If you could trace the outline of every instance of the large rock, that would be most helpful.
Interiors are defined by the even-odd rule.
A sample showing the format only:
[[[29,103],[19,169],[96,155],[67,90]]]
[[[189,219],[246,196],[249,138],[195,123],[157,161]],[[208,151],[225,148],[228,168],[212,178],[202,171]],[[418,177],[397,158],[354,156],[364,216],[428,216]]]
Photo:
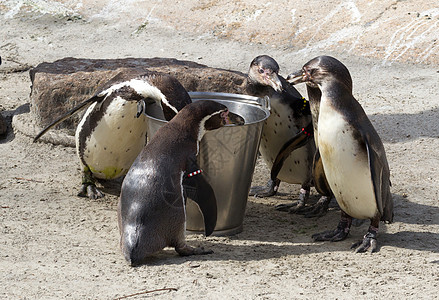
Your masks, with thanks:
[[[31,106],[31,114],[35,121],[37,126],[44,127],[79,103],[94,95],[100,86],[118,73],[128,68],[133,68],[143,70],[147,69],[169,74],[177,78],[188,91],[203,91],[241,93],[241,86],[245,78],[245,74],[238,72],[208,67],[194,62],[165,58],[137,58],[115,59],[85,59],[66,58],[50,63],[42,63],[30,71],[30,76],[32,84],[30,100]],[[80,114],[63,122],[58,128],[67,128],[72,133],[80,119]]]

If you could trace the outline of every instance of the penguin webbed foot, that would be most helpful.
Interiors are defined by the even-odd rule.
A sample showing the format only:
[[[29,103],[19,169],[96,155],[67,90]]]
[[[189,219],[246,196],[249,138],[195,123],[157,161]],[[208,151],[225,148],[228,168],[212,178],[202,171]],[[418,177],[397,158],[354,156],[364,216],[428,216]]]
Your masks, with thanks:
[[[309,189],[307,189],[301,188],[299,195],[299,199],[298,201],[287,204],[280,204],[275,206],[275,209],[279,211],[285,211],[291,213],[296,213],[300,211],[305,208],[305,205],[309,197],[310,192]]]
[[[367,251],[371,253],[376,252],[377,250],[377,232],[373,230],[369,229],[369,230],[364,236],[363,240],[361,240],[353,244],[352,243],[351,249],[355,249],[354,253],[362,253]]]
[[[343,220],[341,220],[335,230],[330,230],[319,233],[312,235],[313,240],[316,241],[333,241],[331,242],[341,241],[345,239],[348,235],[350,230],[350,222]]]
[[[89,184],[83,183],[85,184],[82,184],[81,188],[77,195],[80,197],[87,197],[90,199],[95,200],[99,198],[101,198],[105,196],[105,194],[98,189],[94,184]]]
[[[205,249],[203,248],[205,247],[192,247],[186,244],[182,245],[184,246],[179,246],[175,247],[176,252],[181,256],[201,255],[205,255],[214,253],[213,250]]]
[[[275,180],[270,179],[267,184],[266,186],[257,186],[251,187],[249,194],[249,196],[255,196],[253,197],[263,198],[273,196],[276,194],[280,184],[280,180],[279,179],[275,179]]]
[[[303,216],[306,218],[310,218],[321,217],[325,215],[327,213],[329,205],[331,198],[326,196],[322,196],[314,205],[308,206],[294,213],[305,215]]]
[[[295,213],[305,207],[305,203],[300,201],[284,204],[279,204],[275,206],[275,209],[279,211],[287,212],[291,213]]]
[[[82,197],[88,197],[89,199],[96,200],[96,199],[101,198],[105,196],[103,192],[102,192],[97,188],[95,184],[96,180],[93,176],[92,172],[88,166],[84,166],[82,177],[82,185],[80,190],[77,195],[77,196]]]

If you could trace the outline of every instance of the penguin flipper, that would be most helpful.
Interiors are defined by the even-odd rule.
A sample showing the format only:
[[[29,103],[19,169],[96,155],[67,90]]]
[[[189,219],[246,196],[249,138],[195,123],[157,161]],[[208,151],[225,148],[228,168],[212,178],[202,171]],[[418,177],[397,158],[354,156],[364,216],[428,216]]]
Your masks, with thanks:
[[[393,200],[391,199],[390,188],[390,184],[389,173],[388,169],[387,162],[380,158],[379,154],[373,148],[367,138],[365,138],[365,143],[368,157],[370,173],[376,199],[378,210],[383,220],[392,222],[393,216]]]
[[[190,177],[185,177],[183,181],[183,185],[186,195],[196,203],[199,207],[203,215],[204,222],[205,228],[205,235],[208,236],[212,234],[216,225],[217,219],[217,204],[215,194],[211,186],[202,174],[198,174]],[[193,159],[189,159],[187,173],[191,173],[199,170],[200,169],[197,164],[194,157]]]
[[[319,150],[317,147],[314,157],[313,168],[313,172],[314,186],[319,194],[329,197],[333,196],[332,195],[332,192],[327,181],[323,166],[322,160],[320,154]]]
[[[103,99],[103,97],[94,96],[84,101],[63,115],[61,116],[46,127],[39,133],[37,135],[34,139],[33,142],[35,142],[43,135],[49,130],[55,126],[68,118],[79,111],[87,107],[94,102],[95,102],[99,101]]]
[[[271,170],[271,180],[275,181],[279,173],[283,166],[284,162],[287,158],[293,151],[306,145],[307,142],[312,138],[313,132],[313,127],[311,122],[307,127],[304,128],[297,134],[283,145],[276,157],[273,163]]]

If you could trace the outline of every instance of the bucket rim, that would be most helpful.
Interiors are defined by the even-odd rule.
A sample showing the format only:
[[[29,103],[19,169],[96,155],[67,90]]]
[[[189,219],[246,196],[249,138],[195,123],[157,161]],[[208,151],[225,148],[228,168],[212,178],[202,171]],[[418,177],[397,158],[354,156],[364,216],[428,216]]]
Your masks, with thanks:
[[[232,102],[240,102],[245,104],[254,106],[258,108],[265,113],[265,116],[257,121],[249,122],[238,126],[246,126],[265,121],[270,115],[270,102],[268,97],[261,98],[249,95],[241,94],[230,93],[216,92],[188,92],[192,100],[218,100]],[[150,115],[146,112],[144,112],[147,118],[158,122],[167,123],[167,121]],[[226,125],[223,127],[236,127],[236,125],[231,124],[230,125]]]
[[[214,97],[214,99],[223,100],[230,100],[231,97],[238,101],[258,106],[265,110],[270,111],[270,102],[269,97],[258,97],[245,94],[232,93],[216,92],[191,91],[193,92],[188,92],[191,98],[202,99],[206,99],[203,97]]]

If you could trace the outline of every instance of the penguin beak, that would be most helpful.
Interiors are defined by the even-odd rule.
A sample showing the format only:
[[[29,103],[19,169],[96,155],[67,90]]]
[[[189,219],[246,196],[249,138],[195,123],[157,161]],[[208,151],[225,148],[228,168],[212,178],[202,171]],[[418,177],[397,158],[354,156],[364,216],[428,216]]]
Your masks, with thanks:
[[[221,117],[223,120],[223,125],[232,125],[230,124],[238,125],[242,125],[246,122],[245,121],[242,117],[237,114],[231,112],[227,110],[221,113]]]
[[[273,72],[269,72],[271,73],[265,73],[263,76],[263,77],[267,84],[271,86],[274,90],[278,92],[282,92],[284,90],[281,82],[277,74]]]
[[[304,71],[303,70],[299,70],[299,71],[289,74],[286,79],[288,82],[294,85],[301,83],[306,82],[306,75]]]

